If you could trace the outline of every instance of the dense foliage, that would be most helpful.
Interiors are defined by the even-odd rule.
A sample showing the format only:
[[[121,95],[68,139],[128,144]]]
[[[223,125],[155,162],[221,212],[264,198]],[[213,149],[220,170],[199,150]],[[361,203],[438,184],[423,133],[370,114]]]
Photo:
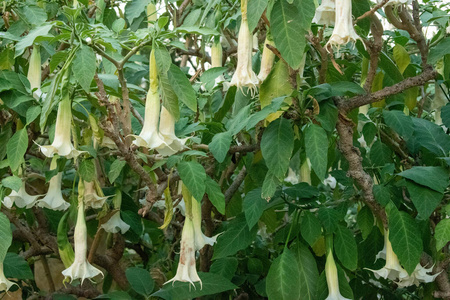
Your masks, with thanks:
[[[0,200],[0,289],[20,298],[72,299],[76,297],[122,299],[186,299],[198,297],[228,299],[450,299],[450,283],[448,279],[450,230],[449,181],[450,151],[450,6],[442,1],[370,0],[240,0],[163,0],[72,0],[3,0],[0,9]]]

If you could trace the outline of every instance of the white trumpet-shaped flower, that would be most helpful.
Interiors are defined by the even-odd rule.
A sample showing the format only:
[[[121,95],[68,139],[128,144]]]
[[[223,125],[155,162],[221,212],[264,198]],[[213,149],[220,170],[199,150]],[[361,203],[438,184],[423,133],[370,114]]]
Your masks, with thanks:
[[[200,202],[193,198],[192,199],[192,219],[194,228],[195,244],[195,248],[196,250],[200,250],[207,244],[213,246],[215,242],[216,244],[217,237],[218,235],[212,237],[208,237],[204,235],[201,229],[201,206]]]
[[[263,52],[262,54],[260,71],[257,77],[261,82],[265,80],[269,74],[272,69],[273,64],[275,59],[275,54],[265,45],[275,46],[274,42],[271,38],[269,34],[267,34],[264,44]]]
[[[101,191],[97,184],[98,183],[94,180],[90,182],[88,182],[84,181],[84,202],[88,208],[89,207],[96,209],[101,208],[105,202],[108,197],[99,195],[99,191],[101,194]]]
[[[339,287],[338,271],[334,260],[333,254],[331,249],[329,249],[327,255],[325,267],[325,272],[328,289],[329,294],[326,300],[351,300],[341,295]]]
[[[158,149],[158,151],[161,155],[166,156],[171,155],[185,148],[185,144],[188,138],[180,139],[175,135],[175,119],[167,109],[163,106],[161,109],[160,121],[159,128],[159,132],[164,141],[168,146]]]
[[[102,228],[107,232],[114,233],[118,233],[120,230],[121,234],[123,234],[127,232],[129,230],[130,226],[121,219],[120,215],[120,211],[116,211],[110,218],[107,222],[101,225],[101,229]]]
[[[81,279],[81,284],[86,278],[90,279],[100,274],[103,276],[103,272],[98,269],[90,264],[86,258],[87,250],[87,229],[85,220],[84,209],[84,205],[83,201],[79,201],[77,221],[75,227],[74,238],[75,256],[73,264],[68,268],[62,271],[62,274],[66,277],[71,277],[71,282],[75,279]]]
[[[37,204],[39,207],[43,207],[54,210],[65,210],[71,205],[66,201],[64,200],[61,189],[62,177],[63,173],[59,171],[59,173],[51,178],[49,184],[49,188],[46,196],[38,201]]]
[[[37,200],[41,195],[29,195],[26,191],[26,187],[25,189],[26,184],[25,181],[22,181],[22,185],[19,190],[19,191],[12,190],[10,194],[7,196],[5,196],[2,202],[7,208],[11,208],[14,203],[17,207],[22,208],[27,207],[25,208],[30,208],[34,206]]]
[[[339,50],[340,46],[346,44],[350,42],[356,43],[356,40],[362,40],[357,34],[353,26],[352,11],[352,0],[335,0],[335,26],[332,35],[324,48],[328,49],[331,47],[335,47]]]
[[[440,272],[438,273],[429,275],[433,270],[433,265],[429,268],[425,268],[419,263],[416,267],[412,274],[409,277],[402,280],[398,282],[396,282],[399,287],[405,287],[413,285],[419,286],[420,283],[429,283],[434,281],[436,277],[440,274]]]
[[[321,25],[325,25],[329,26],[335,24],[335,0],[323,0],[320,6],[316,9],[314,17],[312,21],[314,23]]]
[[[65,210],[71,205],[64,200],[61,189],[62,179],[63,172],[58,172],[58,174],[54,176],[50,179],[48,192],[45,197],[41,199],[37,202],[37,206],[46,208],[54,210]],[[53,157],[50,168],[55,170],[57,166],[57,157]]]
[[[376,278],[382,277],[382,278],[400,282],[408,278],[409,277],[407,271],[401,266],[397,256],[393,250],[391,243],[389,240],[389,231],[385,229],[384,242],[385,242],[383,250],[378,253],[377,257],[385,258],[386,262],[385,266],[378,270],[374,270],[368,269],[373,272]]]
[[[41,83],[41,60],[40,49],[38,45],[34,45],[33,48],[31,55],[29,59],[29,66],[27,76],[28,82],[29,80],[31,91],[36,90],[33,92],[33,96],[38,99],[39,99],[42,93],[40,89]]]
[[[211,48],[211,67],[213,68],[218,67],[222,67],[223,51],[222,46],[220,42],[220,38],[214,40],[212,45]]]
[[[13,285],[17,285],[16,283],[12,282],[6,278],[5,274],[4,273],[3,266],[3,262],[1,262],[0,265],[0,291],[8,291]]]
[[[249,30],[248,24],[247,13],[247,4],[248,0],[241,0],[241,16],[242,16],[238,39],[237,65],[236,70],[234,74],[230,83],[231,86],[237,86],[237,88],[242,90],[244,87],[248,87],[252,95],[256,92],[256,87],[259,83],[259,79],[252,69],[252,60],[253,42],[253,38]]]
[[[71,125],[72,119],[71,102],[68,93],[59,103],[58,111],[56,120],[55,133],[54,140],[52,144],[47,146],[39,146],[41,151],[44,155],[48,157],[53,157],[56,153],[60,156],[64,156],[69,159],[78,157],[77,156],[81,153],[86,151],[80,151],[76,150],[71,141]]]
[[[199,282],[202,287],[202,282],[197,273],[196,267],[195,250],[196,252],[195,241],[194,225],[191,218],[187,216],[185,220],[182,232],[180,256],[177,271],[175,276],[165,283],[180,281],[183,282],[188,282],[195,287],[194,282]]]

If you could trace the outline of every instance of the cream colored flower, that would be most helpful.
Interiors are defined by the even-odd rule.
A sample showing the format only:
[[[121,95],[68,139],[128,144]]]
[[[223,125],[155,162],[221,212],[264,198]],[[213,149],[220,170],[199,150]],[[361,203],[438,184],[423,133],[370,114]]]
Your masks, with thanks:
[[[49,188],[47,193],[45,197],[41,199],[37,202],[37,206],[43,207],[54,210],[65,210],[71,205],[66,201],[64,200],[61,189],[62,177],[63,173],[59,171],[59,173],[51,178],[49,184]]]
[[[435,279],[440,273],[429,275],[433,270],[433,265],[429,268],[425,268],[419,263],[416,267],[412,274],[406,278],[405,278],[398,282],[396,282],[399,287],[405,287],[413,285],[419,286],[420,283],[429,283],[434,281]]]
[[[20,208],[25,208],[23,207],[29,208],[33,207],[35,205],[36,201],[41,195],[29,195],[26,191],[26,187],[25,189],[26,184],[25,181],[22,181],[22,185],[17,193],[15,190],[12,190],[10,194],[7,196],[5,196],[2,202],[7,208],[11,208],[13,204]]]
[[[190,217],[186,217],[183,228],[181,242],[181,246],[179,262],[177,270],[175,277],[165,283],[179,281],[184,282],[188,282],[195,287],[194,282],[199,282],[202,287],[202,282],[197,273],[196,267],[195,250],[196,249],[195,242],[194,225]]]
[[[108,197],[102,195],[101,189],[100,189],[96,180],[92,180],[94,181],[88,182],[84,181],[84,203],[85,203],[87,207],[92,207],[90,208],[98,209],[102,207]],[[98,194],[100,193],[101,195]]]
[[[75,254],[75,258],[73,264],[68,268],[61,272],[66,277],[71,277],[71,282],[75,279],[81,279],[81,284],[87,278],[89,279],[101,274],[103,275],[102,271],[93,266],[88,262],[86,257],[87,253],[87,231],[84,213],[84,205],[83,201],[79,201],[77,221],[75,228],[74,238]]]
[[[343,297],[340,293],[339,285],[338,274],[337,268],[334,259],[333,254],[331,249],[329,249],[328,252],[326,260],[325,268],[325,272],[329,294],[326,300],[350,300],[350,299]]]
[[[208,237],[204,235],[201,229],[201,223],[202,219],[201,214],[201,203],[192,197],[192,216],[193,216],[192,220],[194,228],[195,244],[195,248],[196,250],[200,250],[207,244],[213,246],[217,239],[218,235],[212,237]]]
[[[323,0],[320,6],[316,9],[314,18],[313,18],[312,22],[321,25],[333,26],[335,23],[335,0]]]
[[[162,147],[157,150],[161,155],[166,156],[171,155],[185,148],[185,144],[188,138],[180,139],[175,135],[175,120],[168,110],[164,107],[161,107],[161,111],[159,129],[159,133],[167,147]]]
[[[369,269],[368,270],[372,271],[377,279],[380,277],[391,280],[401,282],[409,277],[407,271],[401,266],[397,256],[393,250],[391,243],[389,240],[389,231],[385,230],[384,240],[385,244],[383,250],[378,253],[377,257],[381,258],[385,258],[386,262],[385,266],[381,269],[377,270],[373,270]]]
[[[271,38],[269,34],[267,34],[266,37],[264,44],[263,52],[262,54],[260,71],[258,75],[258,78],[261,82],[265,80],[269,74],[272,69],[273,64],[275,59],[275,54],[265,45],[268,45],[275,46],[274,42]]]
[[[40,49],[38,45],[34,45],[33,48],[31,55],[29,59],[29,66],[28,71],[27,78],[30,83],[30,87],[33,92],[34,89],[33,96],[38,99],[39,99],[42,93],[40,89],[41,83],[41,60]]]
[[[55,135],[54,140],[52,144],[48,146],[39,146],[41,151],[44,155],[48,157],[53,157],[56,153],[60,156],[64,156],[69,159],[77,157],[80,153],[86,152],[76,150],[71,141],[71,124],[72,120],[71,103],[69,96],[67,93],[59,103],[58,111],[56,120]]]
[[[6,277],[4,273],[3,266],[3,262],[1,262],[0,265],[0,291],[8,291],[13,285],[17,285],[16,283],[9,281]]]
[[[242,17],[241,24],[239,32],[238,41],[237,66],[234,74],[230,83],[231,86],[237,86],[237,88],[243,90],[243,87],[248,87],[252,95],[254,95],[256,91],[256,86],[259,85],[259,80],[255,73],[253,72],[252,67],[252,63],[253,39],[251,34],[249,30],[247,16],[247,4],[248,0],[241,0],[241,13]]]
[[[293,169],[289,167],[288,171],[288,175],[287,176],[284,180],[286,182],[290,183],[294,185],[298,183],[299,183],[300,179],[299,177]]]
[[[215,39],[211,47],[211,67],[213,68],[218,67],[222,67],[223,51],[220,39]]]
[[[305,162],[301,165],[300,172],[300,182],[304,182],[309,184],[310,186],[311,184],[311,167],[310,160],[307,158]]]
[[[332,35],[329,40],[325,46],[326,50],[330,47],[336,47],[339,52],[340,45],[345,45],[350,42],[355,43],[357,39],[362,40],[357,34],[353,26],[352,13],[352,4],[351,0],[335,0],[335,26]]]
[[[113,233],[117,233],[120,231],[122,235],[123,234],[127,232],[129,230],[130,226],[123,221],[122,220],[120,216],[120,211],[116,211],[110,218],[107,222],[101,225],[101,229],[102,228],[107,232]]]

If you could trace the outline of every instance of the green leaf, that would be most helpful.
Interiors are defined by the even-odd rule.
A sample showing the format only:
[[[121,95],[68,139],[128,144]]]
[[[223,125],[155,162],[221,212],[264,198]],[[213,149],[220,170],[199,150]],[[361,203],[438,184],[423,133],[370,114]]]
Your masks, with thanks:
[[[383,116],[386,123],[390,127],[406,140],[412,137],[414,130],[414,124],[411,117],[407,116],[401,111],[395,110],[391,111],[383,110]]]
[[[414,132],[414,136],[418,144],[423,147],[427,149],[437,155],[447,155],[448,151],[450,151],[450,136],[443,131],[441,127],[427,120],[417,118],[413,118],[414,126],[415,130]]]
[[[401,73],[403,74],[403,73],[410,63],[411,61],[410,57],[408,53],[404,47],[398,44],[396,44],[393,49],[393,56],[396,63]]]
[[[14,56],[14,49],[11,49],[7,47],[8,48],[4,48],[0,53],[0,70],[10,70],[13,66],[15,61]]]
[[[6,147],[6,151],[9,163],[12,171],[15,172],[24,160],[24,156],[26,152],[28,145],[28,137],[26,128],[24,128],[19,130],[12,136],[8,142]]]
[[[441,193],[423,186],[419,185],[407,180],[406,182],[406,186],[409,192],[411,200],[416,208],[418,212],[419,217],[424,220],[428,219],[436,208],[442,199],[444,194]]]
[[[346,227],[339,225],[336,228],[334,243],[336,256],[346,268],[353,271],[357,268],[358,257],[357,246],[353,233]]]
[[[29,279],[33,280],[34,278],[33,274],[27,261],[22,257],[15,253],[8,252],[3,263],[3,267],[4,273],[7,278],[15,278],[21,280]]]
[[[12,232],[9,219],[2,213],[0,211],[0,240],[2,241],[0,244],[0,261],[4,262],[7,252],[7,251],[11,244],[12,240]]]
[[[256,126],[259,122],[265,119],[269,114],[274,113],[280,108],[285,98],[284,96],[273,99],[271,103],[267,106],[266,106],[261,110],[251,115],[248,121],[246,128],[247,131],[251,129]]]
[[[261,107],[264,108],[272,103],[276,98],[290,95],[293,90],[289,80],[289,73],[288,66],[281,60],[276,63],[271,71],[268,76],[261,85],[260,90],[260,99]]]
[[[438,60],[442,59],[445,55],[450,54],[450,37],[445,37],[447,38],[442,39],[436,46],[430,49],[430,52],[428,58],[428,63],[434,65]]]
[[[199,77],[200,82],[205,83],[205,89],[209,91],[210,90],[214,87],[217,78],[221,75],[226,71],[229,69],[226,67],[215,67],[207,70]]]
[[[173,283],[165,284],[162,289],[150,295],[154,297],[159,297],[168,300],[179,300],[192,299],[200,297],[207,295],[218,294],[230,290],[238,288],[237,286],[232,283],[228,280],[221,276],[212,272],[206,273],[199,272],[198,275],[202,282],[202,285],[198,282],[195,283],[195,288],[193,288],[191,284],[187,282],[180,282],[178,281]]]
[[[148,5],[151,1],[149,0],[142,0],[138,1],[130,1],[126,4],[125,9],[125,14],[126,18],[130,24],[133,23],[134,19],[138,18],[142,13],[146,11],[147,4]]]
[[[26,113],[26,118],[27,122],[26,125],[28,125],[30,124],[40,115],[41,111],[41,107],[39,106],[33,106],[29,107]]]
[[[149,296],[152,292],[154,288],[154,282],[148,271],[144,269],[136,267],[126,268],[126,277],[132,288],[135,291],[139,294],[145,296]]]
[[[114,32],[118,33],[125,28],[126,23],[124,19],[123,18],[119,18],[113,22],[112,27],[111,27]]]
[[[397,210],[394,205],[388,214],[389,226],[389,239],[391,242],[393,250],[397,255],[400,262],[408,273],[411,275],[415,268],[420,261],[420,257],[423,249],[421,232],[417,225],[410,215],[404,212]]]
[[[392,156],[392,152],[388,146],[381,142],[381,140],[378,140],[373,143],[369,155],[370,159],[375,166],[383,167],[387,164],[392,162],[393,160]]]
[[[306,45],[305,35],[307,31],[304,27],[304,22],[301,17],[301,15],[296,5],[290,4],[286,1],[277,1],[273,6],[270,16],[271,30],[276,46],[287,63],[294,69],[299,68],[302,60],[304,49]]]
[[[203,35],[213,35],[217,36],[221,34],[216,30],[211,28],[194,26],[180,26],[180,27],[175,28],[176,32],[187,33]]]
[[[170,55],[165,46],[158,46],[154,48],[155,57],[158,71],[158,74],[164,74],[164,75],[168,72],[171,67],[172,63],[172,60]]]
[[[34,42],[37,37],[46,36],[47,36],[49,32],[53,26],[53,24],[45,23],[40,26],[32,29],[29,32],[26,36],[22,37],[16,45],[15,50],[15,58],[21,55],[27,47],[31,46]]]
[[[300,279],[298,263],[295,256],[288,248],[284,248],[283,253],[274,260],[270,267],[266,281],[266,290],[269,300],[290,300],[301,299],[298,288],[301,284]]]
[[[269,201],[271,197],[275,194],[277,186],[280,185],[281,181],[270,171],[268,171],[265,178],[262,186],[261,197]]]
[[[334,209],[322,207],[318,211],[318,216],[327,234],[335,232],[337,228],[337,224],[340,218],[340,216],[338,212]]]
[[[233,255],[238,251],[247,248],[251,244],[255,237],[258,229],[257,225],[250,230],[249,230],[246,219],[243,213],[237,216],[234,220],[230,221],[229,225],[224,232],[224,233],[219,236],[217,240],[217,243],[214,247],[214,251],[213,260]]]
[[[298,287],[298,292],[302,299],[309,300],[315,300],[317,292],[317,283],[319,275],[316,263],[314,257],[309,250],[305,245],[301,243],[297,243],[291,250],[295,256],[298,264],[299,272],[300,285]]]
[[[444,193],[445,190],[449,184],[449,175],[447,170],[441,167],[423,166],[415,166],[409,169],[397,174],[398,175],[411,180],[419,184],[430,188],[440,193]]]
[[[305,136],[305,146],[306,156],[310,159],[312,168],[320,180],[324,181],[327,168],[328,142],[327,134],[323,128],[315,124],[311,124],[306,128],[304,132]]]
[[[450,127],[450,103],[447,103],[445,106],[441,107],[441,116],[443,124],[447,127]]]
[[[178,164],[178,171],[180,175],[181,179],[193,196],[197,201],[201,201],[205,192],[205,188],[206,174],[204,169],[202,165],[198,163],[193,161],[189,162],[183,161]]]
[[[267,206],[267,201],[261,197],[261,189],[259,188],[251,191],[247,193],[244,199],[243,208],[249,229],[252,229],[255,224],[257,223]]]
[[[333,132],[335,128],[338,117],[338,110],[336,106],[329,101],[323,101],[319,103],[320,111],[318,115],[316,115],[316,120],[319,121],[322,128],[329,132]]]
[[[208,176],[206,177],[205,186],[205,190],[208,195],[209,199],[214,206],[218,211],[220,213],[225,216],[225,197],[221,190],[219,184]]]
[[[95,74],[96,68],[96,57],[94,52],[91,48],[87,46],[83,46],[76,52],[74,57],[72,70],[75,77],[83,89],[88,93],[90,89],[90,86]]]
[[[306,240],[310,246],[313,246],[317,241],[321,235],[322,233],[322,227],[320,222],[318,218],[312,213],[308,211],[304,211],[303,215],[301,219],[301,224],[300,229],[302,237]]]
[[[358,226],[361,231],[363,239],[366,239],[369,235],[374,227],[374,218],[372,213],[369,207],[367,206],[363,206],[357,215],[357,222]]]
[[[300,20],[302,24],[303,29],[307,31],[310,29],[313,17],[314,17],[316,9],[314,0],[297,0],[295,1],[293,0],[289,3],[294,3],[297,7],[299,12],[299,16],[298,17]]]
[[[357,95],[366,93],[365,91],[360,85],[353,82],[344,81],[341,81],[337,82],[332,82],[328,84],[331,86],[332,95],[335,96],[347,96],[351,97]]]
[[[438,251],[440,251],[450,240],[450,219],[442,219],[437,225],[435,229],[436,249]]]
[[[248,17],[248,23],[249,31],[252,32],[256,27],[262,15],[262,14],[266,8],[268,3],[268,0],[249,0],[247,5]]]
[[[213,262],[210,268],[210,272],[220,275],[229,280],[231,280],[233,277],[237,269],[238,265],[238,260],[234,257],[226,257],[217,260]]]
[[[47,20],[47,15],[44,9],[40,7],[32,5],[26,5],[20,10],[23,14],[27,22],[33,25],[39,25],[43,23]]]
[[[117,159],[111,165],[110,170],[108,174],[108,178],[110,182],[111,183],[115,183],[113,182],[117,179],[121,172],[123,168],[126,164],[126,161]]]
[[[61,259],[63,263],[66,268],[70,267],[74,260],[74,255],[75,257],[74,251],[70,242],[68,236],[67,232],[69,231],[68,222],[69,217],[70,213],[69,209],[63,216],[60,220],[58,225],[57,232],[57,239],[58,251]]]
[[[22,179],[14,175],[12,176],[10,176],[3,179],[2,180],[1,182],[4,187],[9,188],[14,191],[18,192],[22,185]]]
[[[209,149],[214,156],[215,159],[220,163],[222,163],[225,159],[230,147],[232,141],[232,137],[231,133],[228,131],[226,132],[222,132],[217,134],[213,137],[211,142],[209,145]]]
[[[373,191],[375,199],[375,200],[383,206],[386,206],[389,202],[391,199],[389,188],[383,185],[374,185],[373,187]]]
[[[189,80],[186,76],[180,69],[180,68],[173,64],[171,64],[168,74],[168,77],[172,85],[173,90],[179,99],[190,109],[195,112],[197,111],[197,101],[196,94]]]
[[[280,118],[272,122],[271,122],[264,132],[261,141],[261,151],[266,164],[272,174],[277,177],[280,181],[283,180],[287,171],[294,146],[294,133],[290,122],[284,118]]]
[[[176,120],[178,120],[180,115],[178,103],[178,98],[172,87],[171,82],[168,77],[167,75],[159,74],[160,75],[159,79],[160,87],[162,94],[163,101],[163,105],[171,114],[175,119]]]
[[[96,169],[95,164],[93,159],[85,159],[80,163],[79,170],[80,175],[82,179],[88,182],[90,182],[97,178]]]

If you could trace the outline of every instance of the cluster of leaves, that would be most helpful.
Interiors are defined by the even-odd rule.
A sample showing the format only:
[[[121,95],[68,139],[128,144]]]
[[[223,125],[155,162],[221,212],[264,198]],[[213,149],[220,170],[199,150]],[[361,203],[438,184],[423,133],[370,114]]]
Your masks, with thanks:
[[[433,285],[398,289],[388,280],[377,280],[367,268],[380,269],[384,262],[374,259],[383,246],[383,225],[388,224],[392,246],[404,268],[411,273],[426,253],[436,264],[447,259],[450,237],[449,176],[450,156],[450,104],[445,105],[449,98],[450,76],[450,37],[445,36],[450,17],[438,0],[421,4],[421,22],[425,29],[436,29],[431,38],[428,62],[439,71],[436,82],[410,88],[372,104],[366,113],[356,109],[343,116],[336,103],[336,98],[351,101],[354,96],[367,94],[362,87],[367,78],[370,55],[360,42],[340,48],[340,56],[327,56],[325,82],[320,81],[319,51],[309,42],[308,37],[325,37],[318,43],[324,45],[333,30],[311,24],[315,10],[314,0],[248,0],[248,24],[260,42],[253,57],[254,72],[259,70],[265,34],[270,29],[278,55],[270,75],[260,84],[258,96],[216,82],[218,77],[230,82],[236,63],[237,38],[241,16],[239,1],[161,1],[156,3],[158,19],[149,25],[146,7],[152,1],[80,1],[77,7],[68,1],[8,0],[3,5],[3,17],[0,21],[0,125],[0,199],[22,186],[21,168],[30,193],[46,194],[46,183],[57,173],[49,170],[50,160],[40,153],[38,145],[53,142],[57,105],[67,87],[73,102],[73,139],[76,147],[86,152],[76,160],[59,159],[59,170],[63,170],[64,193],[72,204],[67,214],[39,208],[7,210],[4,206],[0,215],[1,256],[6,277],[17,279],[24,296],[39,292],[31,268],[36,268],[35,258],[26,251],[34,247],[24,232],[34,235],[40,246],[53,250],[52,241],[61,249],[68,246],[76,217],[77,181],[99,179],[105,195],[113,195],[117,187],[122,191],[121,217],[131,228],[122,238],[121,256],[113,263],[126,271],[113,272],[110,265],[99,265],[108,271],[97,294],[100,298],[123,299],[147,299],[152,296],[167,299],[184,299],[217,294],[233,296],[245,293],[251,298],[290,299],[325,299],[328,294],[325,272],[325,235],[333,235],[341,294],[348,298],[365,299],[427,298],[438,288]],[[139,134],[142,128],[139,116],[144,116],[151,48],[155,50],[163,104],[177,120],[176,132],[179,137],[190,137],[187,149],[169,157],[163,157],[143,149],[97,146],[92,140],[105,141],[109,134],[104,126],[113,118],[100,99],[104,91],[118,109],[126,110],[127,102],[134,109],[132,114],[117,113],[122,128],[114,128],[124,141],[128,134]],[[181,199],[176,182],[181,180],[203,207],[204,228],[208,235],[221,233],[214,248],[208,246],[200,252],[199,275],[203,282],[194,289],[187,283],[163,284],[176,274],[183,215],[171,210]],[[371,93],[423,73],[421,58],[415,42],[406,31],[393,29],[384,31],[382,48]],[[340,138],[335,128],[341,117],[354,123],[353,146],[360,155],[363,169],[374,182],[373,191],[376,202],[388,216],[385,221],[366,204],[365,195],[354,182],[348,161],[338,145]],[[130,162],[131,155],[158,186],[159,201],[167,185],[169,193],[165,198],[166,212],[155,204],[145,218],[138,214],[148,185]],[[28,59],[33,45],[40,45],[42,65],[42,98],[35,99],[28,80]],[[109,200],[101,211],[87,210],[89,236],[96,238],[103,219],[113,207]],[[225,67],[208,68],[211,41],[222,36]],[[352,1],[355,19],[374,6],[367,0]],[[370,17],[357,23],[357,33],[370,40]],[[103,249],[116,252],[119,244],[117,234],[114,243],[108,233]],[[60,253],[46,251],[35,255],[59,257]],[[157,228],[164,223],[170,225],[164,230]]]

